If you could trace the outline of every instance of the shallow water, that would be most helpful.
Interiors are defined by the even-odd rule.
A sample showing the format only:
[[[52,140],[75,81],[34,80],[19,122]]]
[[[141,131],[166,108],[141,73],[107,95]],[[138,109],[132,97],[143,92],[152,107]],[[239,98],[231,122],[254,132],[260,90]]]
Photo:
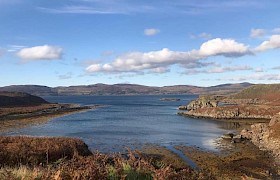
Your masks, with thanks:
[[[62,103],[75,103],[84,105],[97,104],[103,104],[108,106],[85,112],[69,115],[51,120],[45,124],[36,125],[4,133],[3,135],[21,135],[44,136],[62,136],[77,137],[83,139],[92,150],[97,150],[103,152],[115,152],[124,150],[125,147],[138,148],[145,144],[150,143],[164,146],[187,145],[193,145],[210,150],[215,150],[215,140],[223,134],[233,130],[224,122],[202,119],[195,119],[176,115],[178,105],[184,105],[197,97],[192,95],[160,95],[156,96],[72,96],[50,97],[44,97],[47,101]],[[172,97],[180,98],[180,101],[160,101],[159,98]]]

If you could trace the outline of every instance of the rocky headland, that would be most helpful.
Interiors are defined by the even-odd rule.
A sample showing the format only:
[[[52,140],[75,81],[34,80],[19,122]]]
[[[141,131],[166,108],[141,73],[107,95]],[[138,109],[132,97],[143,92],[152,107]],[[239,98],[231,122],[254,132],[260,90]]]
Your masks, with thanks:
[[[280,111],[280,84],[274,84],[272,85],[256,85],[248,88],[236,94],[225,96],[201,96],[197,99],[189,103],[188,105],[179,107],[180,110],[188,110],[186,111],[180,112],[177,114],[183,115],[200,118],[225,119],[242,119],[246,120],[250,119],[269,120],[276,114]]]
[[[178,114],[198,118],[204,118],[219,119],[229,121],[238,120],[244,122],[253,122],[263,121],[262,122],[253,124],[248,128],[242,129],[239,135],[230,134],[222,138],[229,139],[233,142],[242,142],[249,140],[260,149],[268,151],[272,153],[278,163],[280,163],[280,92],[280,84],[272,84],[270,85],[256,85],[248,88],[236,94],[225,96],[202,96],[185,106],[178,108],[188,110],[179,112]]]

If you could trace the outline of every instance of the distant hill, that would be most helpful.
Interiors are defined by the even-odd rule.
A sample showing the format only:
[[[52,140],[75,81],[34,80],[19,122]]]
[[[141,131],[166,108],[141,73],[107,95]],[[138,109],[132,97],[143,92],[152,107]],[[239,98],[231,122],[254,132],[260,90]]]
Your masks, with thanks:
[[[29,94],[41,96],[54,95],[143,95],[166,94],[219,94],[221,95],[235,93],[240,91],[252,85],[253,84],[247,83],[239,83],[237,84],[225,84],[216,86],[208,87],[202,87],[187,85],[180,85],[159,87],[151,86],[146,86],[134,84],[113,84],[115,85],[100,84],[76,86],[62,87],[57,87],[53,88],[45,86],[31,85],[17,85],[2,87],[0,87],[0,91],[24,92]]]
[[[26,93],[18,92],[0,92],[0,107],[7,107],[24,106],[30,106],[43,104],[47,104],[48,102],[41,98],[36,96],[31,95]]]
[[[257,84],[259,85],[255,85],[243,90],[240,92],[232,96],[233,98],[240,99],[256,99],[256,98],[269,101],[279,101],[280,99],[280,84]]]
[[[29,93],[29,94],[42,96],[47,95],[57,95],[57,94],[56,90],[50,87],[37,85],[12,85],[10,86],[0,87],[0,91],[15,92],[22,92]]]

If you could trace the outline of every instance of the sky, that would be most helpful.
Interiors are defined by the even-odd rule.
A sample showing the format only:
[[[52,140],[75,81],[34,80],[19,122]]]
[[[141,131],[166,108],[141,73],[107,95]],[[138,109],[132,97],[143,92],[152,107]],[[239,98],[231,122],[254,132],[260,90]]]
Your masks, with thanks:
[[[280,1],[276,0],[171,0],[65,0],[0,0],[0,86],[31,84],[44,85],[52,87],[58,86],[85,85],[100,83],[109,84],[127,83],[154,86],[181,85],[212,86],[220,84],[245,82],[258,83],[280,83]]]

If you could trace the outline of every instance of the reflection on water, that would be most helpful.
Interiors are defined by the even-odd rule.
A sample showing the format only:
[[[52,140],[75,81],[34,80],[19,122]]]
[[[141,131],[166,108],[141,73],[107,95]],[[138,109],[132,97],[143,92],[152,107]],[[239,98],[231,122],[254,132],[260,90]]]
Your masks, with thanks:
[[[188,95],[178,95],[174,96],[77,96],[55,97],[46,97],[47,101],[62,103],[74,103],[86,105],[93,104],[102,104],[110,106],[86,112],[74,114],[58,118],[41,125],[36,125],[18,130],[8,132],[4,135],[21,135],[44,136],[62,136],[77,137],[83,139],[92,150],[98,150],[104,152],[122,151],[126,147],[135,148],[147,143],[153,143],[164,146],[187,145],[193,145],[211,150],[215,149],[215,144],[212,142],[218,137],[232,129],[234,129],[239,125],[232,123],[228,123],[215,121],[204,119],[197,119],[189,118],[177,115],[177,106],[186,104],[197,97]],[[172,97],[180,98],[182,101],[160,101],[160,98],[165,98]]]

